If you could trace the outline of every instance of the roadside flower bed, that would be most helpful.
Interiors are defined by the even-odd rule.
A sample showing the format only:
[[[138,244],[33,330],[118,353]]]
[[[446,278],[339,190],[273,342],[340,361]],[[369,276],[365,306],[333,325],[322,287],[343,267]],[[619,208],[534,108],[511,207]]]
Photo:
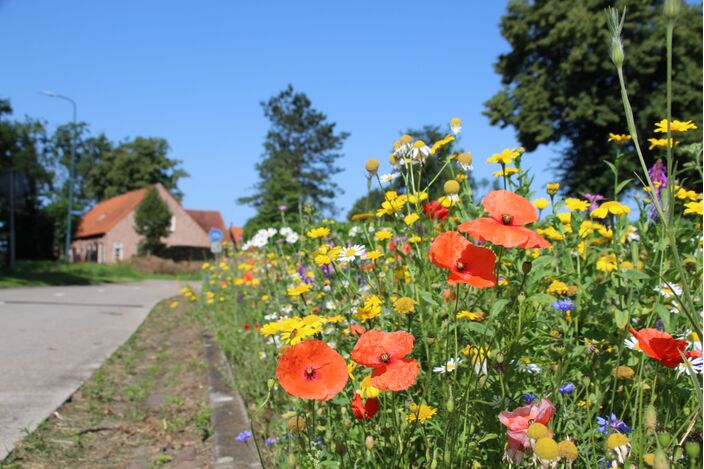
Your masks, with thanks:
[[[385,195],[381,204],[346,224],[323,219],[310,205],[295,219],[282,218],[282,226],[260,230],[237,251],[230,247],[219,261],[202,265],[207,277],[200,297],[186,291],[190,301],[199,301],[202,320],[213,330],[236,370],[236,383],[246,398],[254,426],[238,440],[255,445],[267,467],[644,467],[700,467],[702,392],[702,194],[679,177],[671,161],[682,150],[655,136],[649,144],[662,157],[642,182],[611,165],[615,187],[610,194],[564,194],[558,183],[535,188],[521,148],[499,150],[480,164],[496,165],[497,188],[478,197],[468,181],[475,164],[470,153],[449,155],[437,174],[425,175],[421,169],[441,148],[462,135],[461,120],[453,118],[447,136],[437,142],[416,141],[406,134],[393,144],[389,173],[381,175],[381,163],[373,158],[365,164],[368,186],[378,185]],[[635,158],[633,135],[613,133],[605,137],[620,149],[618,158]],[[653,134],[675,134],[696,128],[692,121],[665,120],[654,125]],[[444,196],[430,201],[429,189],[442,184]],[[388,188],[401,179],[402,188]]]

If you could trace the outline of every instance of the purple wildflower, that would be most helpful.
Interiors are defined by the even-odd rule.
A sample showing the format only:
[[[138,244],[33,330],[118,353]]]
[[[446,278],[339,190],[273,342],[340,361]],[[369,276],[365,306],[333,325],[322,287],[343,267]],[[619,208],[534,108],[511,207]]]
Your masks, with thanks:
[[[245,442],[252,439],[253,435],[251,431],[247,430],[245,430],[238,434],[235,438],[236,441],[241,442]]]
[[[278,438],[276,437],[269,437],[265,439],[265,444],[266,446],[270,446],[277,443],[278,442]]]
[[[553,302],[551,306],[556,310],[560,312],[565,313],[574,309],[574,305],[572,301],[569,299],[561,299],[554,302]]]
[[[605,198],[603,195],[597,194],[586,193],[582,195],[587,199],[587,200],[591,202],[591,204],[589,208],[590,213],[594,210],[600,205],[597,203]]]
[[[564,385],[560,386],[559,391],[562,395],[572,393],[575,389],[575,385],[571,382]]]
[[[654,165],[648,171],[650,178],[655,188],[655,196],[660,203],[661,201],[661,191],[667,186],[668,182],[665,167],[661,159],[658,159]],[[650,214],[651,219],[656,220],[657,218],[657,211],[655,207],[655,202],[653,202],[653,207]]]
[[[597,416],[597,424],[598,426],[597,431],[605,435],[611,433],[615,431],[622,433],[631,433],[632,429],[626,424],[621,420],[617,418],[615,414],[612,413],[608,419],[606,418]]]
[[[534,394],[530,393],[526,394],[525,393],[524,399],[526,404],[529,404],[533,402],[538,397]]]

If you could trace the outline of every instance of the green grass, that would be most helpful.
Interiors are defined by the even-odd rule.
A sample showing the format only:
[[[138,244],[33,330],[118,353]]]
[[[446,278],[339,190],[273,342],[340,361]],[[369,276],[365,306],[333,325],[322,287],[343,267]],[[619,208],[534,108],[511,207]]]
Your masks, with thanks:
[[[171,275],[159,274],[147,274],[139,272],[132,266],[128,264],[92,264],[88,263],[66,264],[54,261],[19,261],[14,272],[7,269],[0,269],[0,288],[60,285],[87,285],[105,283],[114,283],[147,279],[165,279],[196,280],[200,278],[200,273]]]

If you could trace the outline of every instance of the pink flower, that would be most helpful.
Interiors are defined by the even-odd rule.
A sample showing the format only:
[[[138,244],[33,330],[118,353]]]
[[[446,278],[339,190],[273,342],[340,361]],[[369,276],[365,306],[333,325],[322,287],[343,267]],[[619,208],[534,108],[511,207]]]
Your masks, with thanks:
[[[535,422],[541,423],[547,425],[555,413],[555,408],[549,399],[544,398],[539,401],[518,408],[513,411],[502,411],[499,415],[499,420],[508,428],[507,435],[509,448],[514,451],[523,451],[530,448],[530,444],[527,437],[527,430],[530,425]]]

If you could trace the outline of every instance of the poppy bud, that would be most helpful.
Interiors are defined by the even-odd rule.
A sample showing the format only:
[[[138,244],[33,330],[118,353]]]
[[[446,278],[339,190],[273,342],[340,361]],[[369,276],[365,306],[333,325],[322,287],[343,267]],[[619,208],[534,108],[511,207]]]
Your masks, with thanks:
[[[446,404],[446,408],[449,413],[453,412],[454,408],[454,400],[451,396],[447,401]]]
[[[613,62],[616,67],[621,67],[625,59],[625,56],[622,43],[620,39],[612,39],[611,46],[610,56]]]
[[[343,456],[346,454],[347,450],[346,446],[342,443],[339,443],[339,442],[335,444],[335,449],[338,454],[342,456]]]
[[[495,357],[496,363],[503,363],[505,358],[505,354],[502,352],[498,352]]]
[[[523,274],[527,274],[531,271],[532,267],[532,263],[529,261],[524,261],[522,264],[522,270]]]
[[[452,179],[447,181],[446,181],[444,185],[444,193],[448,195],[455,194],[459,193],[460,189],[460,185],[456,180]]]
[[[370,159],[366,161],[365,168],[370,174],[375,174],[377,171],[380,165],[379,161],[375,159]]]
[[[365,438],[365,447],[370,450],[373,448],[374,444],[374,438],[370,435]]]
[[[268,379],[267,382],[267,386],[270,391],[276,384],[275,380],[271,379]]]
[[[663,7],[663,11],[665,18],[671,21],[676,19],[679,15],[681,6],[679,0],[665,0]]]
[[[667,447],[668,447],[671,442],[672,438],[670,434],[666,432],[658,433],[657,437],[660,444],[660,446]]]
[[[685,445],[685,450],[688,457],[694,461],[698,459],[700,452],[700,446],[698,443],[694,442],[687,442]]]
[[[669,469],[670,467],[669,460],[665,452],[659,449],[654,452],[653,469]]]
[[[657,416],[655,408],[653,405],[648,405],[645,410],[644,419],[644,425],[646,429],[649,434],[655,431],[657,423]]]

